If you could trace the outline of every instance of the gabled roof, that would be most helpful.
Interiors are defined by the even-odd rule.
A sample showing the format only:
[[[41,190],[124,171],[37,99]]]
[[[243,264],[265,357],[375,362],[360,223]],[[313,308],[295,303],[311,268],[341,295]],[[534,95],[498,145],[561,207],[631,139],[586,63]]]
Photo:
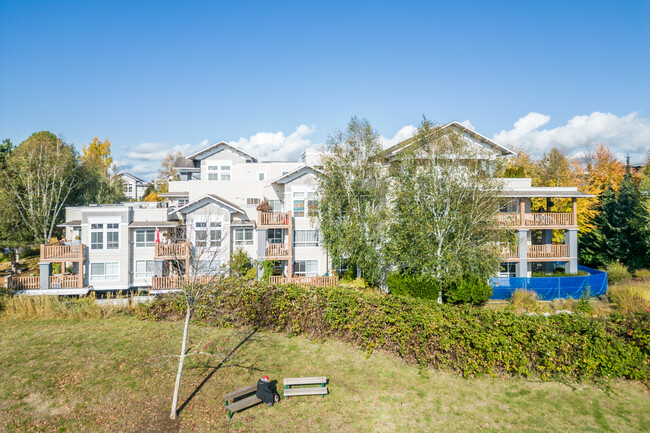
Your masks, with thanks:
[[[213,202],[218,204],[224,207],[230,211],[230,213],[239,213],[246,214],[243,210],[235,204],[213,194],[208,194],[183,206],[177,209],[171,211],[171,213],[186,213],[193,207],[202,203]]]
[[[235,152],[240,154],[245,157],[249,158],[254,162],[258,162],[258,158],[230,144],[223,141],[220,141],[187,157],[186,159],[192,160],[197,159],[201,160],[208,156],[214,150],[221,146],[224,146],[229,148]]]
[[[503,156],[514,155],[515,153],[511,150],[478,133],[464,125],[456,121],[453,121],[442,126],[441,131],[450,128],[456,128],[474,138],[480,142],[485,144],[494,150],[498,151]],[[384,151],[384,157],[389,158],[394,156],[402,150],[410,146],[416,142],[416,138],[412,137],[397,144],[389,148]]]
[[[119,176],[129,177],[137,182],[145,182],[143,179],[139,178],[138,177],[126,172],[122,172],[118,173],[118,175]]]
[[[314,167],[310,165],[304,165],[294,170],[275,179],[270,183],[276,183],[283,184],[288,183],[306,174],[311,171],[312,173],[317,174],[321,173],[321,171]]]

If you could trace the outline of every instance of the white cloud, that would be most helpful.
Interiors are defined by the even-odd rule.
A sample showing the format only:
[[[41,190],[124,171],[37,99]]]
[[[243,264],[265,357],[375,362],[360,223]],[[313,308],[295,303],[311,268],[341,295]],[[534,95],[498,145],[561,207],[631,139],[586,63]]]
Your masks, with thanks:
[[[384,148],[387,148],[395,145],[413,136],[417,130],[416,126],[410,125],[406,125],[397,131],[397,133],[391,138],[385,138],[384,136],[380,136],[380,139]]]
[[[565,125],[549,129],[539,129],[550,121],[550,116],[538,113],[532,112],[514,122],[513,129],[500,131],[492,138],[497,142],[508,147],[522,147],[535,156],[539,156],[554,147],[564,151],[570,156],[582,156],[598,143],[605,143],[622,161],[626,155],[630,155],[632,163],[640,163],[644,161],[650,148],[650,119],[639,117],[639,112],[633,112],[627,115],[620,117],[611,113],[594,112],[588,115],[575,116]]]
[[[228,143],[264,160],[268,159],[275,160],[298,160],[303,151],[309,148],[322,146],[319,144],[312,144],[309,136],[315,132],[315,128],[302,124],[296,128],[296,130],[287,136],[281,131],[273,133],[269,132],[259,132],[247,138],[242,137],[236,141],[231,141]]]
[[[204,148],[208,146],[208,140],[206,139],[196,144],[192,144],[188,143],[180,145],[172,145],[171,143],[159,142],[146,142],[138,145],[127,151],[114,160],[120,171],[125,171],[147,180],[151,180],[155,179],[162,160],[170,153],[180,152],[184,155],[190,154],[195,151]]]

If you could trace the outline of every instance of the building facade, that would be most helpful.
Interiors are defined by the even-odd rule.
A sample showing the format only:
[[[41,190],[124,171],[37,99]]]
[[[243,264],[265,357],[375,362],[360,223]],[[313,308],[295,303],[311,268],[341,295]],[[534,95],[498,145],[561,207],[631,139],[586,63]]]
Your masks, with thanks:
[[[315,277],[332,274],[339,265],[332,263],[322,245],[316,214],[318,195],[318,167],[324,153],[307,150],[298,161],[261,161],[254,156],[225,142],[220,142],[174,162],[181,180],[169,182],[169,193],[163,194],[165,202],[75,207],[66,208],[65,239],[62,245],[41,246],[41,275],[36,288],[91,288],[95,290],[120,290],[134,288],[170,289],[178,285],[178,278],[186,273],[220,273],[234,251],[242,249],[253,259],[274,261],[274,273],[288,277]],[[506,203],[496,217],[507,235],[502,244],[502,276],[527,276],[536,271],[552,271],[555,266],[563,265],[567,272],[577,272],[578,245],[577,240],[577,199],[588,196],[574,188],[534,188],[530,179],[503,179]],[[455,129],[469,145],[476,147],[476,154],[499,159],[513,152],[455,121],[443,127]],[[408,140],[386,151],[386,161],[410,143]],[[53,275],[53,263],[62,263],[59,274]],[[569,212],[552,212],[561,204]],[[541,198],[543,205],[535,209]]]
[[[122,172],[117,174],[123,182],[124,192],[125,196],[127,200],[133,200],[137,201],[143,199],[146,186],[145,181],[129,173]]]

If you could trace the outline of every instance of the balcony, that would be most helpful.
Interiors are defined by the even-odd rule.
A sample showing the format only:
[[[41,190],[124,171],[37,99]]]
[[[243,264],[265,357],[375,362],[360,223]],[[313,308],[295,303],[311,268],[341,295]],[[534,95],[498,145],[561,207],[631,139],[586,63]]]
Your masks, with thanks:
[[[267,258],[271,259],[274,258],[278,259],[279,258],[289,258],[291,255],[291,250],[289,244],[273,244],[267,243],[265,253]]]
[[[570,246],[566,244],[548,244],[546,245],[527,245],[527,259],[534,261],[555,261],[570,260]],[[515,245],[502,245],[501,250],[500,257],[502,261],[517,261],[520,259],[519,254],[519,247]]]
[[[323,287],[337,287],[339,279],[338,276],[328,276],[306,277],[295,277],[289,278],[282,276],[271,276],[269,282],[272,284],[295,284],[300,286]]]
[[[566,213],[552,212],[550,213],[498,213],[497,218],[498,222],[501,227],[517,228],[548,229],[559,229],[577,226],[576,213]]]
[[[273,228],[274,227],[280,228],[284,227],[291,226],[292,222],[292,217],[291,212],[264,212],[258,211],[258,222],[260,226]]]
[[[80,244],[76,245],[40,245],[40,260],[43,262],[53,262],[76,261],[84,261],[84,250],[85,252],[84,244]]]
[[[186,275],[182,276],[152,277],[152,281],[151,290],[176,290],[193,285],[205,284],[209,284],[218,280],[220,276],[216,275],[201,275],[191,276]]]
[[[188,259],[190,256],[190,243],[186,241],[184,242],[179,242],[170,244],[166,244],[159,242],[155,243],[154,259],[161,260],[165,260]]]
[[[7,288],[14,290],[29,290],[40,289],[40,276],[11,276],[7,278]]]
[[[49,277],[49,288],[52,289],[82,288],[83,288],[83,279],[81,275],[55,275]]]

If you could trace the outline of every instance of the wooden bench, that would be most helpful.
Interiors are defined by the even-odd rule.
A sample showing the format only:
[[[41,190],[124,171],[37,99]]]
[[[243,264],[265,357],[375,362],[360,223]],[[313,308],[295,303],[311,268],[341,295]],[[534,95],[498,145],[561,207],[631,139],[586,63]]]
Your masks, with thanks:
[[[250,386],[244,387],[229,393],[225,394],[224,398],[228,415],[228,419],[231,419],[233,413],[241,410],[261,403],[261,401],[255,394],[238,400],[237,399],[256,392],[257,388],[257,385],[252,385]]]
[[[320,395],[323,397],[328,394],[328,390],[326,386],[327,381],[327,377],[303,377],[301,378],[284,378],[284,384],[285,388],[284,393],[284,397],[288,399],[293,396]],[[293,386],[306,386],[308,387],[294,388],[290,388]],[[309,385],[321,385],[319,386],[307,386]]]

